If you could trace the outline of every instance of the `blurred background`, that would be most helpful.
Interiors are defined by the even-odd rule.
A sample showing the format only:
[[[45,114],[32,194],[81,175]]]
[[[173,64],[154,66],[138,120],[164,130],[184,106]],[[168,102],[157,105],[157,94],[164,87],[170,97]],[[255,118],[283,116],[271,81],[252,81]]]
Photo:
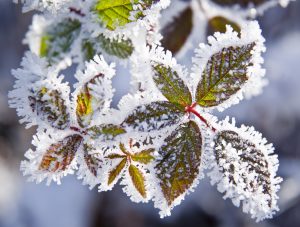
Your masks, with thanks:
[[[35,129],[25,130],[23,125],[19,124],[14,110],[8,108],[7,99],[7,93],[12,88],[14,80],[10,73],[11,69],[19,67],[22,56],[27,47],[21,44],[31,20],[33,13],[22,14],[21,6],[13,4],[10,0],[0,0],[0,227],[128,227],[199,227],[248,227],[252,226],[267,227],[287,226],[300,227],[300,88],[300,1],[293,2],[285,9],[278,7],[271,9],[259,18],[266,41],[267,51],[265,55],[265,66],[270,85],[265,88],[263,94],[250,100],[244,101],[219,115],[221,119],[226,115],[234,116],[239,124],[253,125],[258,130],[271,142],[273,142],[280,161],[279,175],[284,178],[279,195],[279,202],[280,210],[273,219],[257,223],[247,215],[242,213],[241,209],[234,207],[229,200],[224,201],[221,194],[206,180],[201,181],[194,193],[188,196],[182,204],[174,209],[172,216],[164,219],[159,218],[158,211],[153,208],[152,204],[136,204],[131,202],[119,187],[115,188],[112,192],[98,193],[96,189],[91,191],[73,176],[66,177],[60,186],[52,184],[48,187],[43,184],[38,185],[26,182],[26,178],[22,176],[19,170],[19,166],[25,152],[31,145],[31,139]],[[116,88],[122,81],[115,84]]]

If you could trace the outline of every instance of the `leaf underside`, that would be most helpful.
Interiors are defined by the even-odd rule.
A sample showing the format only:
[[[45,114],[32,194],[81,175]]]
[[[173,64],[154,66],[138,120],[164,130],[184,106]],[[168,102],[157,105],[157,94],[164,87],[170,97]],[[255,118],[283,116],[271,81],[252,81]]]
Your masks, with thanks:
[[[142,172],[135,166],[134,165],[130,165],[129,168],[129,173],[134,186],[139,193],[140,193],[143,198],[146,198],[147,196],[145,184],[145,177],[144,177]]]
[[[166,101],[159,101],[144,105],[138,106],[133,112],[133,113],[126,118],[122,124],[123,126],[127,126],[139,131],[144,132],[149,132],[155,130],[159,130],[164,128],[170,126],[174,125],[180,122],[185,113],[183,107],[182,110],[178,109],[178,106]]]
[[[239,91],[248,79],[247,70],[249,66],[252,66],[252,61],[251,63],[252,56],[251,52],[255,46],[255,42],[246,45],[238,47],[232,47],[224,48],[219,52],[210,57],[202,74],[201,79],[197,87],[196,95],[196,99],[198,104],[203,107],[210,107],[217,106],[221,104]]]
[[[46,121],[53,127],[59,129],[63,130],[64,129],[68,126],[70,122],[70,118],[65,101],[61,96],[61,92],[58,90],[50,90],[45,87],[43,87],[36,93],[31,96],[28,97],[32,111],[37,114],[37,115],[41,120]]]
[[[107,54],[118,57],[122,59],[125,59],[129,57],[132,53],[134,49],[132,42],[130,39],[121,39],[123,40],[112,39],[112,40],[103,36],[105,35],[100,35],[97,39],[97,40],[101,47]]]
[[[235,178],[237,174],[242,179],[245,184],[243,190],[253,193],[255,193],[258,187],[262,185],[263,193],[270,195],[270,199],[268,201],[270,208],[272,203],[271,198],[272,193],[270,179],[269,165],[267,159],[261,150],[256,147],[254,143],[239,136],[236,132],[227,130],[219,132],[215,140],[215,153],[217,162],[221,170],[226,176],[231,184],[235,186],[240,186],[240,182],[236,182]],[[223,141],[227,144],[231,144],[232,148],[236,149],[236,152],[242,152],[239,154],[240,162],[248,165],[244,168],[242,173],[241,170],[236,170],[234,165],[230,164],[231,160],[226,153],[226,150]],[[247,178],[253,172],[258,176],[253,179]],[[223,163],[228,163],[228,165],[226,164]]]
[[[61,141],[50,146],[43,157],[41,162],[39,166],[39,170],[41,170],[51,172],[60,172],[66,170],[73,160],[78,149],[83,139],[80,135],[73,135],[66,137]]]
[[[162,30],[162,34],[163,38],[161,42],[163,47],[168,50],[170,50],[173,54],[174,55],[183,47],[186,42],[186,41],[191,33],[193,26],[193,13],[192,8],[188,7],[182,11],[178,17],[174,18],[171,23],[167,24]]]
[[[211,36],[212,35],[216,32],[225,33],[226,31],[226,25],[230,25],[233,29],[235,31],[239,33],[240,34],[241,29],[239,25],[236,23],[224,17],[220,16],[217,16],[212,18],[208,21],[207,30],[207,36]]]
[[[159,64],[153,66],[154,72],[154,74],[153,79],[159,89],[166,98],[172,103],[177,104],[183,107],[185,107],[191,105],[192,101],[191,93],[190,92],[184,81],[180,78],[177,72],[172,70],[170,67],[166,67],[163,65]]]
[[[105,103],[105,100],[101,100],[92,96],[91,92],[90,85],[95,84],[97,79],[104,77],[103,73],[98,75],[96,76],[83,86],[81,90],[77,96],[77,103],[76,112],[77,120],[78,124],[82,127],[87,127],[90,123],[93,117],[95,112],[100,111],[103,107]]]
[[[196,123],[194,121],[190,121],[181,125],[173,131],[173,133],[165,139],[164,145],[160,148],[159,153],[162,157],[155,166],[157,176],[160,182],[160,185],[165,198],[169,206],[171,206],[175,199],[186,192],[192,185],[199,173],[199,167],[201,163],[202,143],[202,138],[200,130]]]

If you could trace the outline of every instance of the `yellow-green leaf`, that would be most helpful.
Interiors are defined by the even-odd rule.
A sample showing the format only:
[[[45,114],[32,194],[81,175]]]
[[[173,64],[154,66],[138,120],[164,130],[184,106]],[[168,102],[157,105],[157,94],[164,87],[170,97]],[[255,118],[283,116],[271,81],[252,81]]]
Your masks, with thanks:
[[[161,64],[155,64],[153,65],[154,73],[153,79],[159,89],[162,93],[170,102],[180,106],[185,107],[190,106],[192,103],[192,97],[189,89],[185,83],[180,77],[177,72],[173,70],[169,67],[167,67]]]
[[[97,2],[94,7],[94,10],[97,14],[103,25],[107,28],[111,30],[115,30],[118,27],[123,26],[131,22],[132,22],[130,16],[133,11],[133,5],[139,2],[138,0],[113,0],[107,1],[101,0],[97,0]]]
[[[125,158],[123,159],[122,160],[111,172],[110,170],[109,174],[108,185],[112,184],[117,177],[121,174],[123,169],[125,168],[127,161],[127,159]]]
[[[58,172],[66,170],[73,160],[78,149],[83,139],[80,135],[72,135],[63,139],[63,140],[51,145],[47,150],[45,154],[42,159],[41,163],[39,165],[39,170],[47,171],[52,172]]]
[[[205,68],[202,74],[201,79],[197,87],[196,95],[196,99],[198,104],[203,107],[208,107],[217,106],[221,104],[227,100],[241,89],[248,79],[247,71],[248,67],[252,65],[251,58],[252,60],[252,51],[255,46],[255,42],[246,45],[235,47],[231,46],[231,47],[224,48],[219,52],[211,56],[207,63]]]
[[[87,129],[88,134],[94,139],[98,139],[102,136],[104,140],[110,140],[115,138],[117,136],[126,133],[126,130],[120,126],[111,124],[104,124],[102,125],[96,126],[90,127],[92,128]]]
[[[145,177],[144,177],[142,172],[135,166],[134,165],[130,165],[129,168],[129,173],[131,177],[133,184],[136,189],[140,194],[143,198],[146,198],[147,196],[145,184]]]
[[[148,164],[152,161],[154,160],[154,156],[151,154],[153,154],[155,150],[153,149],[146,149],[148,150],[144,150],[140,152],[136,153],[132,155],[132,160],[136,162],[138,162],[144,164]]]
[[[202,146],[202,136],[199,128],[194,121],[190,121],[179,126],[165,139],[163,146],[159,149],[159,153],[162,157],[155,166],[157,178],[159,179],[160,185],[165,198],[169,206],[171,206],[176,198],[188,191],[199,174],[199,167],[201,162]]]

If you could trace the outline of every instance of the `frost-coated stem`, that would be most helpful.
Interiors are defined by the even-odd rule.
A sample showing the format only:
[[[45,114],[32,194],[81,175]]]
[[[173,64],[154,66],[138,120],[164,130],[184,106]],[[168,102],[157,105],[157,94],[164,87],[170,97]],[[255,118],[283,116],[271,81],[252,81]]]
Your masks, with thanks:
[[[196,103],[194,103],[190,106],[186,107],[186,112],[191,113],[192,113],[198,117],[201,121],[205,123],[208,128],[209,128],[214,132],[218,131],[216,129],[216,127],[215,129],[212,125],[211,126],[208,122],[204,117],[199,114],[201,113],[196,112],[198,111],[193,108],[198,104]]]

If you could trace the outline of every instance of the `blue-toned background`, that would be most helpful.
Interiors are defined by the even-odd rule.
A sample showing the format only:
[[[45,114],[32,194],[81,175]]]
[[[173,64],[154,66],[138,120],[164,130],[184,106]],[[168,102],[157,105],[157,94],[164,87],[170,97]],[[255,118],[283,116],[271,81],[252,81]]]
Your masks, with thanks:
[[[158,211],[153,208],[151,204],[134,204],[123,194],[121,188],[117,188],[111,192],[99,193],[95,190],[90,191],[72,176],[65,178],[62,185],[58,186],[53,184],[49,188],[43,184],[28,183],[19,171],[19,165],[25,151],[30,147],[31,139],[34,129],[25,130],[23,125],[19,125],[15,111],[8,108],[7,99],[7,92],[12,88],[13,80],[9,70],[18,67],[23,54],[27,47],[22,45],[22,40],[31,21],[32,13],[22,14],[20,5],[12,4],[10,0],[0,0],[0,227],[157,227],[161,226],[170,227],[207,227],[249,227],[253,226],[266,227],[300,227],[300,91],[300,1],[292,2],[286,9],[276,8],[269,10],[263,17],[259,18],[267,41],[267,51],[265,55],[265,65],[270,83],[263,94],[233,107],[224,113],[220,117],[227,115],[235,116],[239,124],[254,125],[269,141],[274,143],[280,160],[280,168],[279,173],[284,179],[280,193],[279,205],[281,210],[272,220],[256,223],[244,214],[229,201],[224,201],[221,194],[205,180],[200,183],[195,192],[188,196],[183,204],[175,208],[171,217],[163,219],[159,218]],[[122,83],[129,84],[126,78],[118,77],[119,81],[115,81],[115,87],[120,88]]]

